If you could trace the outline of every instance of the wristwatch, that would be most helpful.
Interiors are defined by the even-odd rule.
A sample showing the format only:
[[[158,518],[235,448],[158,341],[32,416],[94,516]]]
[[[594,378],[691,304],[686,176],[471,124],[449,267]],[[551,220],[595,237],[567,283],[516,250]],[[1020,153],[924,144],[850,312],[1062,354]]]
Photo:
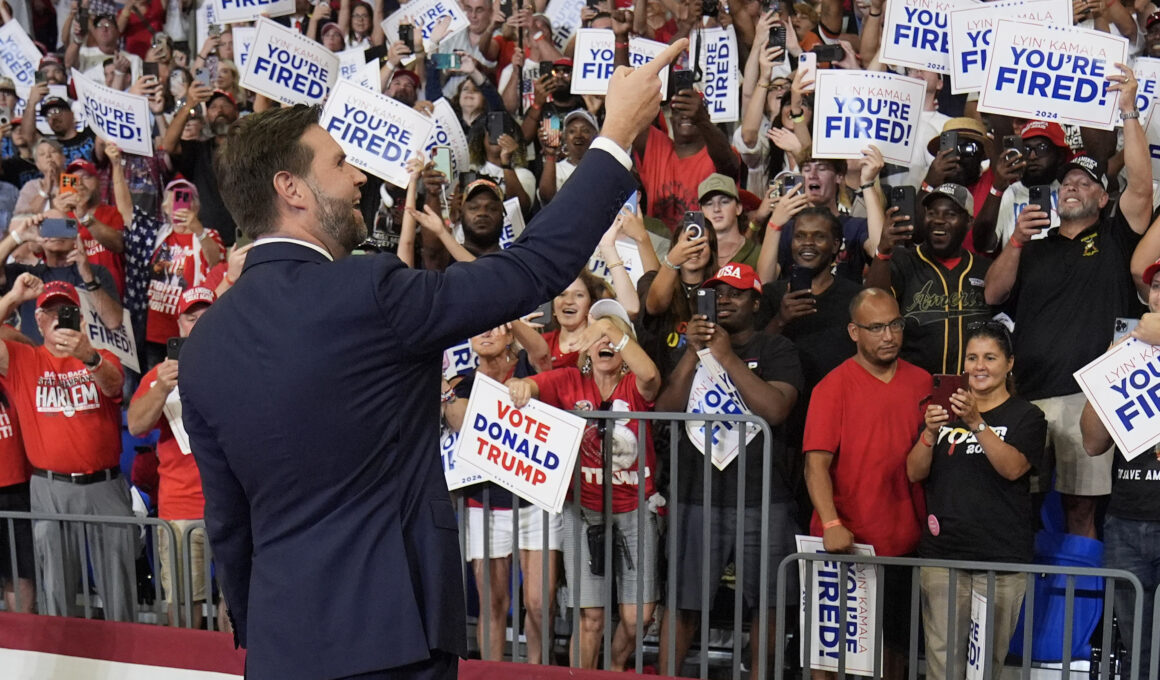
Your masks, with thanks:
[[[89,213],[83,217],[78,220],[80,224],[86,227],[90,226],[94,220],[93,214]]]
[[[102,360],[102,356],[98,352],[94,350],[92,355],[89,359],[81,361],[85,366],[90,369],[94,369],[99,366]]]
[[[985,421],[981,421],[979,425],[972,430],[976,433],[980,433],[988,429],[988,425]]]
[[[82,282],[82,287],[87,291],[95,291],[101,288],[101,284],[99,280],[94,278],[93,280],[86,282]]]

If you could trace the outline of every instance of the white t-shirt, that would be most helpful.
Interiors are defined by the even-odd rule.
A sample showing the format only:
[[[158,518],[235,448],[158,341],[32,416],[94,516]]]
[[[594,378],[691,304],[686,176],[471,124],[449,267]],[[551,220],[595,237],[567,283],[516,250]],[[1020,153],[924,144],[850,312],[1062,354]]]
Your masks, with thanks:
[[[996,221],[996,236],[1000,245],[1005,245],[1013,234],[1017,217],[1026,207],[1029,201],[1029,189],[1021,182],[1015,182],[1004,191]],[[1059,227],[1060,221],[1056,209],[1058,205],[1058,193],[1060,185],[1058,181],[1051,182],[1052,194],[1051,227]],[[1043,229],[1031,239],[1042,238],[1046,236],[1047,229]]]
[[[103,63],[111,56],[103,52],[95,46],[84,46],[79,49],[77,67],[83,74],[101,85],[105,84],[104,68]],[[129,84],[133,83],[141,76],[143,60],[138,56],[121,50],[121,53],[128,59],[131,69]]]

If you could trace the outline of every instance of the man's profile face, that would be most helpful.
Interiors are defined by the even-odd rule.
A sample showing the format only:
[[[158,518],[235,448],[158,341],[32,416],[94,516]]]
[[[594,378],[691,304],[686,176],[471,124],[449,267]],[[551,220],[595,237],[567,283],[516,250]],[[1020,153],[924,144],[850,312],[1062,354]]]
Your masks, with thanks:
[[[465,234],[470,235],[472,241],[478,243],[487,243],[498,240],[504,224],[504,215],[503,204],[492,192],[485,190],[478,190],[462,204],[462,223]]]
[[[314,215],[322,232],[349,252],[353,250],[367,238],[367,231],[360,208],[361,193],[360,188],[366,181],[365,175],[346,161],[346,155],[334,139],[319,126],[315,125],[307,130],[300,141],[314,153],[309,176],[304,179],[316,202]]]
[[[200,304],[182,314],[178,315],[177,321],[180,337],[188,337],[190,333],[200,318],[210,306],[209,304]]]
[[[848,328],[851,337],[856,344],[859,355],[868,362],[880,366],[889,366],[898,358],[903,338],[902,331],[891,328],[891,324],[902,320],[897,303],[892,297],[878,296],[865,299],[855,311],[851,323]]]

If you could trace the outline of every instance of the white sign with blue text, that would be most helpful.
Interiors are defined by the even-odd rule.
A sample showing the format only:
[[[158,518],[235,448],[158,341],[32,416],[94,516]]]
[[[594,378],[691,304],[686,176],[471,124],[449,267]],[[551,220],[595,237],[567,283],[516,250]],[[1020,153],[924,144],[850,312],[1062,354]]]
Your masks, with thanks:
[[[486,481],[482,473],[468,463],[457,459],[456,452],[460,436],[458,432],[445,427],[441,429],[440,444],[440,455],[448,490],[452,491],[481,482]]]
[[[451,19],[445,34],[449,35],[468,27],[466,16],[456,0],[412,0],[386,18],[382,23],[383,29],[390,45],[399,39],[398,27],[402,23],[410,23],[420,31],[425,49],[431,51],[433,44],[431,36],[436,24],[445,17]]]
[[[431,119],[433,126],[430,134],[425,142],[423,152],[428,160],[432,159],[435,147],[440,146],[450,147],[451,152],[451,167],[453,176],[448,178],[449,182],[455,183],[459,174],[468,170],[470,160],[466,136],[459,121],[458,115],[448,101],[441,97],[434,102]]]
[[[579,29],[576,33],[571,89],[572,94],[606,94],[611,77],[615,70],[614,60],[615,54],[615,35],[610,29]],[[659,42],[633,36],[629,42],[629,65],[636,69],[653,60],[667,45]],[[662,98],[667,97],[668,68],[660,73]]]
[[[1130,338],[1116,345],[1103,355],[1074,373],[1074,377],[1125,459],[1129,461],[1160,443],[1160,346],[1152,346],[1134,338]]]
[[[237,55],[239,68],[244,68],[247,62],[249,54],[253,46],[256,34],[256,28],[252,26],[234,26],[231,31],[233,37],[235,54]]]
[[[563,49],[567,42],[581,25],[581,13],[588,0],[550,0],[544,12],[552,27],[553,33],[551,39],[558,48]]]
[[[950,66],[949,14],[955,10],[976,6],[976,0],[893,0],[886,4],[884,22],[882,32],[881,61],[889,65],[914,68],[943,74],[948,73]]]
[[[22,87],[31,87],[35,82],[35,76],[42,55],[40,51],[18,23],[14,21],[9,21],[0,27],[0,73],[13,80],[15,85]]]
[[[295,14],[295,0],[215,0],[214,16],[219,23],[226,24],[256,20],[263,16],[268,17],[274,17]]]
[[[809,620],[812,624],[809,653],[804,650],[804,634],[802,638],[802,659],[809,658],[809,667],[815,670],[837,672],[840,657],[844,656],[846,673],[874,677],[874,652],[878,633],[875,616],[878,611],[876,573],[872,565],[823,561],[801,561],[799,563],[799,575],[802,592],[800,612],[800,630],[806,630],[806,607],[809,606]],[[804,553],[825,553],[823,538],[799,535],[796,537],[797,551]],[[875,552],[873,546],[855,543],[853,551],[855,555],[873,556]],[[846,583],[846,607],[844,620],[842,614],[840,587],[844,579]],[[813,567],[812,588],[807,592],[806,564]],[[845,629],[845,646],[841,646],[841,632]]]
[[[815,113],[813,123],[814,157],[854,159],[862,157],[862,149],[872,144],[878,148],[887,162],[908,165],[912,157],[926,87],[924,81],[891,73],[824,69],[817,72],[815,88]]]
[[[339,58],[326,47],[302,34],[267,19],[261,19],[258,23],[253,45],[241,78],[241,86],[285,104],[318,104],[323,102],[338,79]]]
[[[694,31],[690,34],[690,54],[696,55],[702,79],[699,84],[712,123],[726,123],[740,120],[740,69],[736,36],[732,25],[727,28],[707,28]]]
[[[1121,72],[1114,64],[1127,62],[1128,39],[1102,32],[1074,27],[1044,26],[1033,22],[1002,19],[997,22],[989,56],[986,81],[980,95],[978,111],[1026,119],[1043,120],[1107,130],[1112,130],[1117,119],[1118,93],[1107,91],[1112,82],[1105,77]]]
[[[713,465],[719,470],[724,470],[736,459],[742,448],[741,437],[747,446],[761,430],[753,423],[745,423],[743,432],[741,422],[727,421],[686,421],[685,427],[688,438],[702,454],[710,455]],[[739,392],[726,373],[720,370],[710,370],[703,360],[698,366],[692,382],[686,412],[695,413],[737,415],[750,413]]]
[[[1070,26],[1072,22],[1072,7],[1069,0],[1004,0],[952,11],[950,15],[950,75],[953,93],[974,92],[981,90],[985,81],[988,56],[996,22],[1001,18],[1023,19],[1046,25]]]
[[[97,136],[106,141],[114,143],[127,153],[153,157],[152,118],[146,97],[112,89],[92,81],[74,69],[72,76],[78,99],[83,106],[87,123]]]
[[[342,147],[352,165],[377,176],[398,187],[405,188],[410,181],[406,167],[407,161],[422,149],[433,125],[429,118],[399,102],[348,81],[339,81],[323,109],[320,124]]]

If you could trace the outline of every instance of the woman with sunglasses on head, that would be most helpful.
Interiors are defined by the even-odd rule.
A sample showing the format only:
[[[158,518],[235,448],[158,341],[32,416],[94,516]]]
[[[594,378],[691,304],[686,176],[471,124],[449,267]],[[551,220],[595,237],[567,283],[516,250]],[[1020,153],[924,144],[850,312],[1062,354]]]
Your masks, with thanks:
[[[964,363],[968,389],[958,389],[950,399],[950,412],[936,403],[926,406],[925,427],[907,458],[907,474],[911,482],[922,482],[926,495],[928,516],[918,550],[920,557],[931,559],[1029,563],[1033,558],[1035,524],[1029,480],[1031,470],[1041,464],[1046,436],[1046,417],[1035,405],[1011,394],[1011,374],[1014,364],[1010,334],[1000,322],[988,321],[968,325]],[[956,640],[948,640],[949,569],[924,567],[920,572],[928,678],[945,679],[948,654],[953,654],[956,678],[965,678],[972,591],[987,597],[988,572],[961,569],[956,576]],[[994,601],[994,657],[986,662],[1001,669],[1022,604],[1027,579],[1022,573],[995,574]]]

